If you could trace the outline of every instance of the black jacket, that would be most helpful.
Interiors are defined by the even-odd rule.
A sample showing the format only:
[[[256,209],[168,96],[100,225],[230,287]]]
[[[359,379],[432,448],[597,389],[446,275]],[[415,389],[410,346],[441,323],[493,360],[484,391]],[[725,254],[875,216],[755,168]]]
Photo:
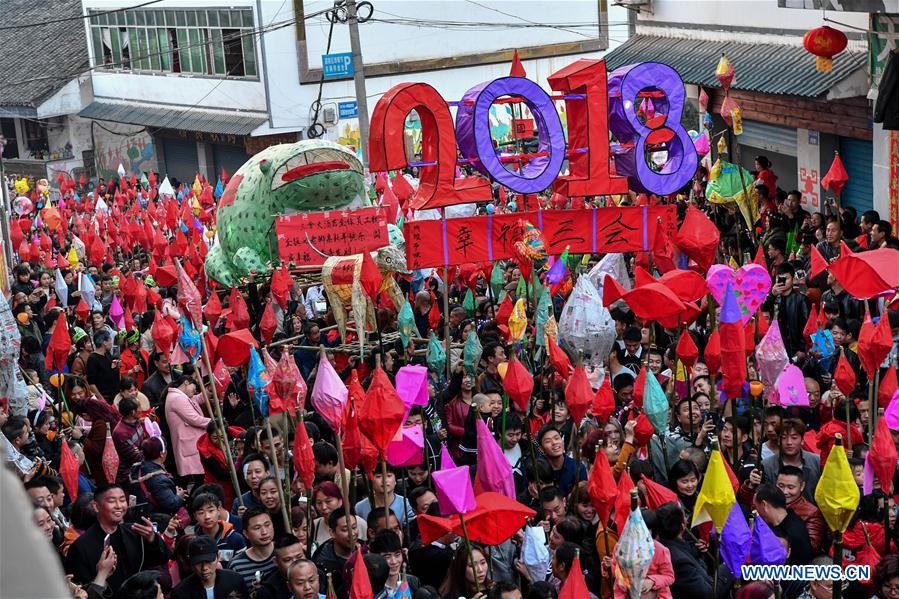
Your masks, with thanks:
[[[885,130],[899,130],[899,55],[891,51],[878,87],[878,95],[874,109],[873,122],[882,123]]]
[[[339,597],[345,596],[343,585],[343,579],[344,569],[347,559],[335,554],[333,539],[329,539],[318,548],[312,556],[312,560],[324,575],[331,573],[335,591]]]
[[[292,599],[292,593],[288,588],[286,580],[279,570],[275,569],[262,579],[259,589],[257,590],[255,599]]]
[[[659,542],[669,549],[675,580],[670,589],[673,597],[711,597],[713,590],[713,581],[707,572],[706,567],[695,548],[683,539],[666,539],[660,538]]]
[[[810,313],[810,304],[808,298],[804,295],[794,290],[789,295],[777,297],[778,305],[777,319],[787,353],[791,357],[799,351],[806,351],[806,342],[803,331]]]
[[[169,550],[158,534],[153,543],[148,543],[126,524],[122,524],[110,537],[110,543],[117,556],[117,567],[107,582],[110,589],[116,591],[127,578],[140,571],[153,569],[166,564],[169,557]],[[78,584],[86,584],[92,581],[96,574],[96,566],[103,551],[106,534],[97,522],[82,534],[71,546],[65,560],[66,573],[73,575],[73,581]]]
[[[184,500],[178,495],[174,479],[162,466],[150,460],[146,460],[132,467],[130,477],[130,492],[137,497],[138,503],[149,502],[155,511],[173,515],[178,512],[180,508],[184,506]]]
[[[151,405],[155,407],[160,404],[163,399],[162,394],[168,384],[163,377],[161,373],[157,370],[154,374],[147,378],[141,388],[141,392],[146,395]]]
[[[216,572],[216,579],[213,592],[215,599],[248,599],[250,595],[242,577],[233,571],[225,569],[221,569]],[[196,574],[191,574],[172,590],[171,599],[206,599],[206,591]]]

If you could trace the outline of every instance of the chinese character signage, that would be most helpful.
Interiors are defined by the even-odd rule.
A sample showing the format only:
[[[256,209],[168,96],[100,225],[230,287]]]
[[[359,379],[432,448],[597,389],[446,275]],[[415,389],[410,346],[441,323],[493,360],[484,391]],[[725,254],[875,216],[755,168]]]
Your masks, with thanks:
[[[279,253],[281,260],[300,268],[322,266],[326,259],[319,252],[331,256],[342,256],[356,254],[365,251],[373,251],[389,243],[385,210],[381,208],[362,208],[364,209],[296,214],[276,218],[275,225]]]
[[[599,253],[648,251],[652,246],[657,226],[665,227],[666,234],[672,237],[676,232],[675,206],[649,206],[645,207],[615,207],[574,210],[556,210],[456,218],[406,222],[404,229],[408,267],[413,269],[476,262],[489,262],[512,257],[514,244],[521,239],[521,227],[518,221],[527,221],[542,231],[547,243],[547,254],[560,255],[567,246],[572,253]]]

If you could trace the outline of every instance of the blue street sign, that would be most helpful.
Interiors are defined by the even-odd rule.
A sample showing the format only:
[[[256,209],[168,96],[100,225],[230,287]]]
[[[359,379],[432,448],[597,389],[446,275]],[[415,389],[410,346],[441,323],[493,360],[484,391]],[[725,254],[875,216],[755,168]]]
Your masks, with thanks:
[[[344,53],[328,54],[322,55],[323,75],[324,79],[335,79],[352,77],[354,73],[352,53],[346,52]]]
[[[358,105],[356,101],[348,101],[344,102],[338,102],[339,118],[354,118],[358,117]]]

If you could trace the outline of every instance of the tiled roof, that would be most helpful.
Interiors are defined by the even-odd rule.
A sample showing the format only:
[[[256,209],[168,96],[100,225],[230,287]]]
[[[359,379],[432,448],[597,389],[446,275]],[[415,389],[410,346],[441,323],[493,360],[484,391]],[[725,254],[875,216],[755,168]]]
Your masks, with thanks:
[[[35,116],[37,106],[89,67],[89,60],[83,19],[34,26],[27,25],[63,18],[80,16],[82,12],[81,0],[55,0],[51,2],[30,0],[0,0],[0,12],[3,16],[0,32],[0,116]],[[19,107],[10,109],[4,112],[3,107]],[[19,24],[27,26],[9,28]]]
[[[156,107],[134,104],[94,101],[80,112],[79,116],[92,119],[148,126],[155,128],[179,129],[209,133],[240,135],[248,135],[268,118],[263,114],[257,113],[249,114],[238,112],[216,111],[201,109],[180,109],[176,107]]]
[[[636,62],[657,62],[669,65],[679,72],[684,82],[711,87],[720,87],[714,75],[715,67],[723,53],[735,67],[736,73],[733,89],[816,98],[825,94],[835,85],[860,69],[865,68],[866,53],[846,51],[834,57],[833,70],[829,73],[816,72],[815,58],[802,47],[782,45],[699,40],[638,34],[604,56],[609,71]]]

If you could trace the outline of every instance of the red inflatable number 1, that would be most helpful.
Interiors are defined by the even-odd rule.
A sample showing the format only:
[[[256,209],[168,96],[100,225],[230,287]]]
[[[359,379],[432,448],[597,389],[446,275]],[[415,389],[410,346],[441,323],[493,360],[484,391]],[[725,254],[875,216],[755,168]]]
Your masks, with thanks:
[[[554,183],[554,190],[569,197],[628,193],[628,177],[611,175],[608,118],[607,74],[604,60],[581,59],[547,77],[548,83],[554,91],[570,94],[584,95],[585,98],[566,99],[570,175],[558,177]],[[586,153],[578,150],[587,148]]]
[[[440,94],[430,85],[423,83],[407,83],[395,86],[387,92],[377,104],[372,114],[369,147],[370,170],[376,172],[401,169],[409,166],[405,151],[404,125],[407,116],[413,109],[417,112],[421,121],[422,141],[422,161],[426,164],[420,167],[420,183],[407,208],[417,210],[447,206],[464,203],[490,200],[491,188],[488,181],[480,177],[455,178],[455,172],[457,153],[453,119],[448,106]]]

